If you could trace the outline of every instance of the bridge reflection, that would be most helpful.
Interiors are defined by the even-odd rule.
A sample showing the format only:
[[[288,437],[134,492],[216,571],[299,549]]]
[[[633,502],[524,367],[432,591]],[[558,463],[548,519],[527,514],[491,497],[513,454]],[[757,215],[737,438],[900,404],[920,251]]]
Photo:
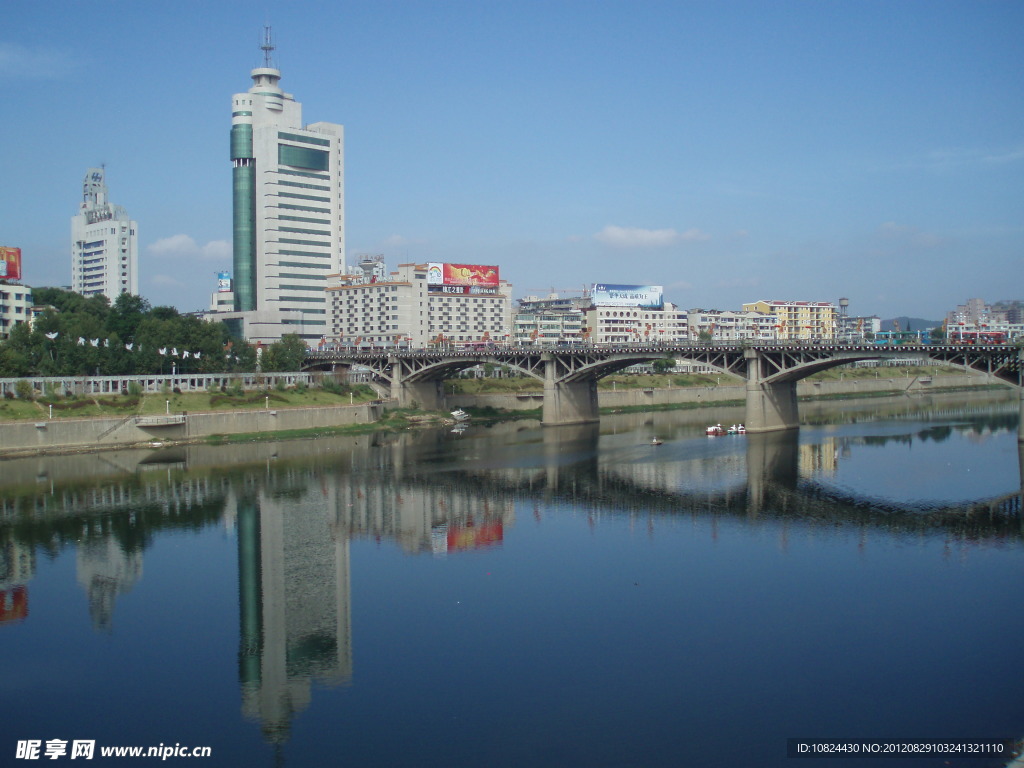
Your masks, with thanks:
[[[676,417],[659,448],[645,444],[654,424],[651,415],[622,415],[601,423],[542,430],[536,422],[514,422],[457,436],[443,430],[223,447],[193,447],[6,461],[0,496],[0,546],[7,579],[1,584],[17,620],[28,619],[28,591],[36,550],[54,554],[73,544],[79,551],[78,575],[98,628],[113,632],[115,599],[143,578],[143,551],[164,531],[220,525],[236,530],[239,607],[238,671],[243,715],[259,722],[268,742],[287,742],[293,719],[310,704],[314,685],[348,685],[354,680],[351,543],[365,539],[390,540],[409,553],[454,556],[465,550],[499,545],[524,512],[564,509],[583,512],[598,523],[603,516],[627,516],[650,523],[685,518],[734,518],[746,525],[836,527],[935,534],[952,543],[1022,540],[1021,489],[962,504],[939,506],[870,498],[841,490],[827,481],[845,455],[865,449],[861,437],[803,442],[793,431],[709,440],[693,428],[704,416]],[[984,416],[986,429],[1013,431],[1015,404]],[[914,428],[896,430],[888,439],[903,440]],[[1019,470],[1024,478],[1024,456],[1018,443]]]

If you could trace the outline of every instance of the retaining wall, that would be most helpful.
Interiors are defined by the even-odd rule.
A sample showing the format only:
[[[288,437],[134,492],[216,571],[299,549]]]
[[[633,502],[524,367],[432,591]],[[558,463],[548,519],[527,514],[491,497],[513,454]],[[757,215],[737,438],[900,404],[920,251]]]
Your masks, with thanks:
[[[915,393],[938,389],[975,387],[1001,383],[996,378],[974,374],[957,374],[938,376],[917,376],[865,378],[823,381],[800,380],[797,386],[797,397],[836,397],[908,392]],[[673,405],[687,403],[714,403],[728,401],[746,401],[745,385],[740,382],[708,387],[688,387],[657,389],[599,390],[598,399],[600,408],[616,408]],[[542,404],[542,392],[528,394],[444,395],[445,407],[449,409],[490,406],[511,411],[539,409]]]
[[[105,418],[62,418],[32,422],[6,422],[0,425],[0,453],[41,453],[72,450],[103,449],[142,443],[199,440],[211,435],[267,432],[340,426],[378,421],[383,413],[383,404],[378,402],[363,405],[226,412],[206,412],[149,416],[136,416]]]
[[[0,454],[53,452],[109,448],[144,443],[200,440],[211,435],[283,431],[365,423],[380,420],[385,406],[394,407],[394,403],[377,402],[363,405],[226,412],[216,412],[101,418],[61,418],[31,422],[0,422]],[[890,377],[817,382],[804,380],[798,383],[798,396],[842,396],[904,392],[917,393],[937,389],[984,386],[998,382],[986,376],[965,374],[936,377]],[[692,403],[711,403],[745,400],[744,384],[729,384],[720,386],[599,391],[599,405],[603,408],[648,407]],[[511,411],[540,409],[543,401],[542,392],[525,394],[444,395],[444,408],[451,410],[462,407],[490,406]]]

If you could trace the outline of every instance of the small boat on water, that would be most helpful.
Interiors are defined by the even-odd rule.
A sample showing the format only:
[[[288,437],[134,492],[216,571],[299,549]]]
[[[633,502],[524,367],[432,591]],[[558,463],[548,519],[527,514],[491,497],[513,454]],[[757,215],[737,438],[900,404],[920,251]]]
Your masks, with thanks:
[[[451,412],[451,416],[457,421],[462,422],[467,420],[470,418],[468,413],[467,413],[461,409],[457,409]]]
[[[737,425],[732,425],[728,430],[728,434],[746,434],[746,428],[742,423]]]
[[[657,437],[653,437],[651,441],[651,445],[654,446],[658,446],[663,444],[663,441]]]
[[[706,432],[707,436],[720,436],[726,434],[726,430],[720,423],[715,425],[709,426],[706,428]]]

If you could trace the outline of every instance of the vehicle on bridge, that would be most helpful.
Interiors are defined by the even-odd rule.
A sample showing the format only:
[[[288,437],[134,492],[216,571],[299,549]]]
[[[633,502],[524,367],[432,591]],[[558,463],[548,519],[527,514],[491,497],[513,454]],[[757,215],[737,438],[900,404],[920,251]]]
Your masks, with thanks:
[[[917,344],[929,343],[923,339],[923,332],[917,331],[881,331],[874,334],[874,338],[873,343],[886,345]]]
[[[1000,331],[963,330],[955,329],[948,335],[948,340],[950,344],[979,345],[995,345],[1008,343],[1008,332]]]

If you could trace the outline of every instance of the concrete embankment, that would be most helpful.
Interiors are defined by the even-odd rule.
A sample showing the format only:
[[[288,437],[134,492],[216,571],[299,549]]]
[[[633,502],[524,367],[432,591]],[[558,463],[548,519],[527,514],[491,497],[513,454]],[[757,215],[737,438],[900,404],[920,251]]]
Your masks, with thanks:
[[[797,392],[798,398],[878,396],[999,385],[999,380],[985,376],[964,374],[958,375],[863,378],[825,381],[805,380],[798,382]],[[657,407],[687,404],[703,405],[745,400],[745,386],[739,382],[709,387],[645,388],[598,391],[599,407],[607,409]],[[483,407],[487,406],[510,411],[540,409],[543,396],[541,392],[478,395],[456,394],[445,395],[447,408]]]
[[[195,413],[101,418],[69,418],[45,419],[34,422],[0,422],[0,455],[33,454],[107,449],[148,443],[197,442],[214,435],[263,433],[365,424],[379,420],[388,404],[378,402],[364,405],[270,410]],[[849,397],[907,393],[913,394],[957,388],[974,388],[998,383],[985,377],[973,375],[950,375],[938,377],[899,377],[855,379],[836,381],[803,381],[798,384],[798,397]],[[687,404],[707,405],[744,401],[745,389],[741,383],[717,386],[600,391],[599,407],[641,409]],[[542,393],[474,395],[445,395],[447,409],[488,406],[509,411],[538,410],[542,404]]]
[[[141,443],[195,441],[216,435],[274,432],[365,424],[379,420],[384,412],[380,402],[349,406],[298,408],[228,412],[211,412],[103,418],[62,418],[32,422],[7,422],[0,424],[0,455],[105,449]]]

